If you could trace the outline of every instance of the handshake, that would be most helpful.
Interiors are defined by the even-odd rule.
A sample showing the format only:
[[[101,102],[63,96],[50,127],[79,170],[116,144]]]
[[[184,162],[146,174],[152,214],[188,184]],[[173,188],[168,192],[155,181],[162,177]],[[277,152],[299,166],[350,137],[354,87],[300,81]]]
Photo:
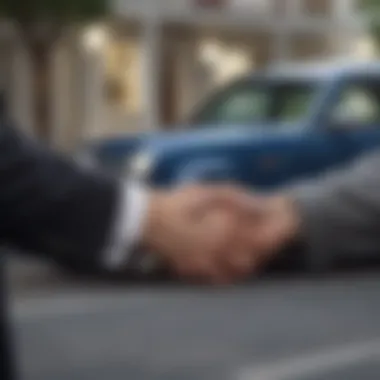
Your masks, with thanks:
[[[248,193],[236,187],[222,186],[198,186],[163,192],[156,191],[151,194],[150,206],[142,240],[144,248],[155,253],[156,257],[166,265],[177,275],[188,280],[220,284],[231,283],[242,279],[256,272],[272,258],[274,254],[297,237],[299,222],[296,210],[290,199],[280,196],[261,196]]]

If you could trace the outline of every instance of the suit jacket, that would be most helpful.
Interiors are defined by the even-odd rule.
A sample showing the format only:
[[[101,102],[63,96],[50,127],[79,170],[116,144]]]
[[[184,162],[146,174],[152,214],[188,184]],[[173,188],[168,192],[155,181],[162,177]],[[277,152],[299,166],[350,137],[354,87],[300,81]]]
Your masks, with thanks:
[[[110,229],[117,206],[119,188],[116,180],[83,170],[23,136],[6,121],[2,120],[0,124],[0,241],[5,244],[17,247],[34,254],[50,258],[68,258],[92,265],[98,263],[102,258],[102,251],[107,245]],[[14,380],[9,342],[4,291],[4,278],[0,272],[0,380]]]
[[[316,261],[323,262],[324,258],[328,259],[337,254],[361,255],[366,254],[380,254],[380,149],[362,156],[354,162],[316,178],[295,185],[288,189],[295,200],[301,214],[303,222],[302,236],[310,255]]]

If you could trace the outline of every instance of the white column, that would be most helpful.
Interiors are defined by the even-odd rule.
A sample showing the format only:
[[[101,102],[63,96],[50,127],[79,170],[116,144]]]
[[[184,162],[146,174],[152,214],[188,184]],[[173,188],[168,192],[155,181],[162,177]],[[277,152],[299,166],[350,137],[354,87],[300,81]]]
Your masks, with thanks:
[[[52,121],[52,135],[51,140],[54,145],[58,146],[62,146],[66,145],[68,135],[71,131],[72,124],[71,99],[72,95],[71,82],[70,61],[69,52],[66,46],[60,45],[53,54],[52,65],[52,111],[51,115]]]
[[[292,28],[291,26],[292,20],[288,14],[283,23],[279,23],[276,27],[273,28],[274,37],[274,41],[272,49],[272,56],[271,61],[274,63],[288,62],[290,58],[290,51],[291,47],[290,45],[292,33]]]
[[[141,60],[142,64],[141,77],[142,75],[141,81],[143,89],[142,93],[143,101],[143,118],[146,128],[154,130],[160,128],[159,97],[159,83],[161,59],[160,54],[160,49],[162,34],[162,25],[157,21],[152,19],[147,21],[143,27],[141,49]]]
[[[7,112],[9,112],[9,103],[10,99],[9,99],[12,83],[11,73],[13,52],[13,47],[10,41],[5,42],[1,40],[1,35],[0,37],[0,96],[4,95],[5,104]]]
[[[333,14],[335,19],[339,19],[348,21],[352,21],[355,17],[359,8],[359,0],[335,0],[333,3]]]
[[[105,72],[104,58],[102,53],[94,51],[86,52],[84,65],[86,66],[84,82],[85,89],[84,98],[84,120],[83,137],[84,139],[95,136],[98,136],[105,132],[107,127],[107,121],[104,91],[105,81],[106,77]]]
[[[194,41],[188,39],[184,41],[180,41],[178,49],[179,53],[179,57],[177,62],[178,72],[177,76],[178,84],[178,108],[179,106],[178,115],[179,117],[184,119],[191,114],[195,101],[200,101],[199,97],[204,96],[204,92],[207,92],[209,78],[203,73],[199,73],[200,62],[198,61],[197,52]]]
[[[291,43],[292,33],[294,28],[294,24],[297,23],[302,15],[301,0],[288,0],[287,3],[287,8],[282,22],[279,22],[278,25],[273,28],[275,35],[275,40],[273,48],[273,52],[272,56],[274,62],[287,62],[291,57]]]
[[[18,125],[27,133],[33,133],[35,120],[34,117],[32,95],[32,88],[33,84],[32,79],[32,72],[29,57],[24,47],[17,41],[15,41],[13,51],[11,73],[10,100],[9,102],[11,114]]]
[[[85,137],[86,124],[85,113],[86,97],[85,99],[86,91],[86,85],[87,63],[85,59],[86,58],[79,40],[78,39],[72,43],[71,48],[71,89],[72,93],[71,100],[71,105],[73,113],[73,119],[77,132],[77,139],[79,140]]]
[[[296,20],[300,17],[302,17],[302,12],[301,1],[303,0],[289,0],[287,4],[288,4],[287,15],[288,15],[288,19],[295,20]]]
[[[285,29],[281,30],[276,33],[274,42],[272,58],[272,62],[276,63],[287,62],[288,62],[291,57],[290,56],[290,35],[289,30],[284,28]]]
[[[336,41],[336,46],[338,47],[339,55],[344,57],[352,54],[353,45],[358,38],[362,33],[362,28],[359,22],[359,17],[357,16],[358,0],[335,0],[333,4],[333,12]]]

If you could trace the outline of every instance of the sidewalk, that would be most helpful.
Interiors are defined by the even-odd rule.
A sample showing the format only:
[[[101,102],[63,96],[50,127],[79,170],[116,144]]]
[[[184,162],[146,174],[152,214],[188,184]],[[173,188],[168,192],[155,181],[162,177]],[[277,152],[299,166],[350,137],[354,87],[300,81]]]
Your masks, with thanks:
[[[118,289],[125,290],[127,283],[130,290],[132,283],[123,281],[111,281],[104,278],[71,275],[66,274],[57,267],[50,263],[42,262],[35,259],[20,257],[16,255],[12,255],[8,260],[6,267],[9,286],[12,297],[19,298],[27,298],[41,295],[67,293],[74,293],[83,291],[89,294],[100,291],[109,290],[115,291]]]
[[[60,287],[68,283],[67,278],[59,273],[60,272],[50,265],[33,259],[16,256],[8,259],[6,266],[8,282],[12,292],[16,296],[33,291]]]

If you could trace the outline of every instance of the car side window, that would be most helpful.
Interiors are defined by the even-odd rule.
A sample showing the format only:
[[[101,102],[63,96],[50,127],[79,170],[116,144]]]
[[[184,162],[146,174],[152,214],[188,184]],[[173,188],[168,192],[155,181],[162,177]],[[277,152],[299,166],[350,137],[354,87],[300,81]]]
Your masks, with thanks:
[[[314,92],[312,89],[300,87],[301,88],[294,87],[287,90],[280,94],[277,94],[278,106],[277,118],[284,122],[297,122],[303,119],[307,116],[309,109],[311,103],[314,96]]]
[[[367,83],[359,84],[354,84],[347,86],[343,89],[331,115],[330,121],[332,125],[338,125],[347,129],[356,128],[364,128],[376,124],[380,124],[380,83],[371,83],[368,81]]]
[[[251,123],[255,120],[260,119],[265,116],[267,108],[266,102],[268,98],[266,93],[252,89],[242,89],[234,93],[229,94],[216,110],[216,119],[225,123]]]
[[[232,87],[218,96],[209,104],[205,107],[197,117],[198,122],[204,123],[229,124],[250,124],[254,121],[263,119],[268,113],[269,100],[267,91],[263,91],[262,86],[254,86],[250,83],[244,83]]]

